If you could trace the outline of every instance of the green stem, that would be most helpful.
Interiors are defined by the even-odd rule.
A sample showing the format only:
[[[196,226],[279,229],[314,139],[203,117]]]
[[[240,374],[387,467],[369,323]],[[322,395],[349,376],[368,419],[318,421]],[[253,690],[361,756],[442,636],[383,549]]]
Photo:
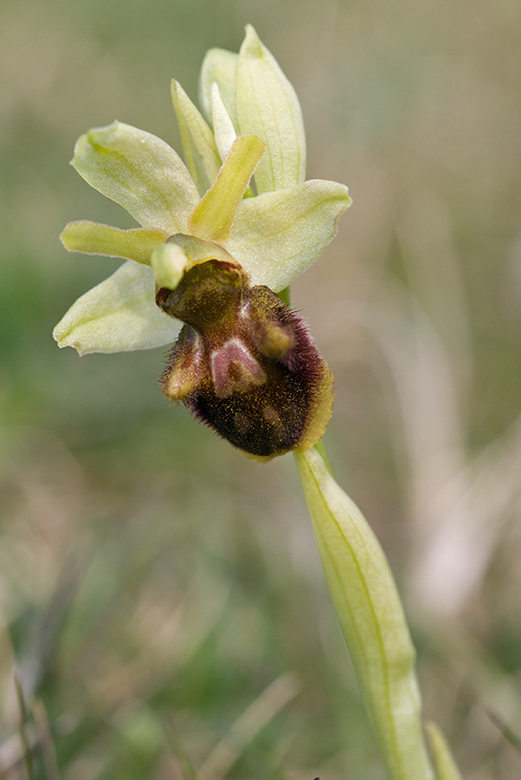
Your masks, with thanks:
[[[278,295],[284,303],[288,306],[290,306],[290,289],[291,288],[287,287],[277,293],[279,294]]]

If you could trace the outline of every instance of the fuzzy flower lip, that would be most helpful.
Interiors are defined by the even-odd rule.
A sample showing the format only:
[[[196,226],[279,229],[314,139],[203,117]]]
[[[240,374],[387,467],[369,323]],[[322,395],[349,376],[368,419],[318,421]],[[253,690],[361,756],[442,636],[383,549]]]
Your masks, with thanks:
[[[158,347],[175,341],[181,324],[155,306],[155,276],[151,264],[152,254],[174,234],[191,235],[224,248],[242,266],[254,285],[264,285],[279,293],[312,264],[336,234],[338,217],[351,203],[346,186],[328,180],[305,180],[305,142],[302,118],[296,94],[270,52],[266,49],[250,25],[238,54],[214,48],[205,55],[200,78],[201,113],[175,80],[172,84],[172,98],[180,129],[185,161],[166,143],[154,135],[117,121],[106,127],[91,129],[76,144],[72,165],[90,185],[128,211],[141,226],[129,230],[83,221],[68,223],[60,238],[67,250],[122,258],[127,261],[114,274],[80,297],[57,325],[53,334],[60,347],[74,346],[79,353],[112,352]]]
[[[250,284],[249,277],[233,257],[215,243],[177,233],[153,253],[152,262],[157,282],[156,304],[169,315],[185,323],[167,359],[167,365],[160,381],[163,393],[173,403],[182,402],[195,418],[204,423],[249,457],[263,462],[297,448],[314,446],[323,434],[331,415],[334,395],[332,374],[301,319],[269,287]]]

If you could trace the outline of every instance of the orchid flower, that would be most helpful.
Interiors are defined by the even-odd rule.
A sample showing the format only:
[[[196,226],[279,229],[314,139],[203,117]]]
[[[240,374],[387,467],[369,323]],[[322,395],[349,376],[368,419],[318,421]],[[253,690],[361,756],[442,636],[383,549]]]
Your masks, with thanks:
[[[125,208],[142,226],[126,230],[85,221],[69,223],[60,236],[68,250],[119,257],[127,260],[115,273],[76,301],[53,331],[59,346],[74,346],[80,354],[153,348],[177,341],[162,387],[172,401],[182,400],[194,414],[248,454],[264,460],[299,446],[313,446],[323,434],[332,411],[332,375],[300,319],[276,296],[315,261],[335,234],[338,217],[351,203],[346,187],[333,181],[304,180],[306,148],[300,107],[293,88],[250,25],[239,55],[216,49],[207,53],[200,73],[201,113],[176,81],[172,81],[172,95],[187,163],[160,138],[119,122],[87,132],[76,144],[72,165],[90,185]],[[196,317],[171,304],[183,287],[198,310]],[[208,318],[209,307],[200,285],[212,288],[220,306],[219,316]],[[227,269],[229,284],[223,282],[223,268]],[[237,295],[222,295],[222,290],[234,290]]]

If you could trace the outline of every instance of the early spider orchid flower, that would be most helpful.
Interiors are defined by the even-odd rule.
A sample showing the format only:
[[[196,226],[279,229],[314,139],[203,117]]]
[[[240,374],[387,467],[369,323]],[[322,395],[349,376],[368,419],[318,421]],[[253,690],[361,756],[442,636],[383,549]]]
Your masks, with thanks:
[[[185,161],[167,144],[155,136],[119,122],[89,131],[77,141],[72,165],[90,185],[125,208],[142,226],[126,230],[85,221],[69,223],[60,237],[66,249],[118,257],[128,260],[114,274],[78,299],[55,328],[54,335],[60,346],[74,346],[80,354],[152,348],[175,342],[160,386],[171,401],[181,401],[200,419],[249,456],[264,460],[297,448],[311,447],[322,437],[332,412],[333,377],[300,318],[277,296],[316,259],[335,234],[338,216],[351,204],[346,187],[333,181],[305,180],[305,140],[301,112],[295,92],[269,52],[249,25],[239,54],[213,48],[206,55],[200,74],[201,113],[175,80],[172,84],[172,97],[182,137]]]

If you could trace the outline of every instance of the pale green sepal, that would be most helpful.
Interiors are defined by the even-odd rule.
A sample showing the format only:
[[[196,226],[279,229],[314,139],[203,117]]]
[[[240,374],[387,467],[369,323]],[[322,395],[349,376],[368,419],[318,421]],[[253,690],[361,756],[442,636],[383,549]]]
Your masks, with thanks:
[[[181,247],[177,243],[169,242],[155,250],[152,256],[151,263],[155,276],[156,289],[165,288],[172,290],[176,289],[186,270],[192,265]]]
[[[242,200],[239,205],[230,237],[226,243],[226,248],[250,275],[254,284],[265,284],[277,293],[285,288],[314,263],[323,250],[336,234],[338,218],[351,203],[347,188],[343,185],[325,180],[310,180],[302,185]]]
[[[239,205],[254,171],[265,150],[265,143],[255,135],[242,135],[236,139],[213,185],[198,203],[191,215],[189,222],[189,228],[191,233],[209,241],[225,242],[228,237]]]
[[[122,206],[144,227],[161,229],[170,234],[186,231],[188,217],[198,200],[197,190],[182,160],[170,146],[152,134],[119,122],[115,122],[107,127],[93,129],[78,139],[71,164],[88,183],[100,192]]]
[[[108,353],[158,347],[174,342],[180,329],[180,324],[162,312],[155,304],[154,275],[151,267],[127,261],[114,274],[86,293],[77,300],[54,329],[53,335],[60,347],[71,346],[77,349],[80,355],[93,352]]]
[[[141,228],[122,230],[118,228],[88,221],[78,221],[67,224],[60,236],[61,241],[66,249],[71,251],[129,259],[136,262],[149,265],[152,252],[168,239],[168,233],[159,229]]]
[[[426,727],[432,751],[436,772],[437,780],[463,780],[462,776],[456,764],[444,735],[438,726],[432,722],[427,722]]]
[[[261,42],[252,26],[247,25],[246,36],[240,50],[237,71],[236,95],[237,125],[238,133],[254,133],[266,142],[267,152],[257,169],[255,179],[258,194],[300,184],[305,180],[306,150],[303,120],[297,96],[292,86],[271,54]]]
[[[237,136],[232,120],[222,100],[217,83],[213,83],[211,91],[211,96],[212,122],[216,145],[221,159],[224,162]]]
[[[380,744],[390,777],[396,780],[435,780],[423,740],[418,686],[415,674],[415,654],[394,580],[381,547],[363,515],[330,475],[324,462],[316,450],[310,449],[295,454],[327,581],[354,668]]]
[[[180,130],[186,163],[201,195],[211,186],[217,176],[221,162],[212,131],[206,121],[178,82],[172,79],[171,86],[171,92],[174,107]]]
[[[217,83],[221,97],[235,127],[237,128],[236,101],[236,79],[238,54],[221,49],[213,48],[206,53],[201,69],[199,84],[199,98],[202,109],[208,121],[212,121],[211,89],[213,84]]]

